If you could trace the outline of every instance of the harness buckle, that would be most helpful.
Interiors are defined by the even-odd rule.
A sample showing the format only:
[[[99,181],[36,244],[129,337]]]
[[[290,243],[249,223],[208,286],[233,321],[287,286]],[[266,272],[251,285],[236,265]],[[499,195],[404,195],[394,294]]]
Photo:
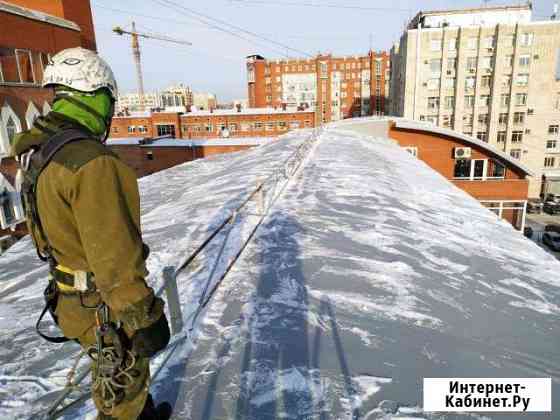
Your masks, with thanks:
[[[86,292],[89,290],[88,283],[88,273],[84,271],[75,271],[74,274],[74,287],[77,291],[82,292]]]

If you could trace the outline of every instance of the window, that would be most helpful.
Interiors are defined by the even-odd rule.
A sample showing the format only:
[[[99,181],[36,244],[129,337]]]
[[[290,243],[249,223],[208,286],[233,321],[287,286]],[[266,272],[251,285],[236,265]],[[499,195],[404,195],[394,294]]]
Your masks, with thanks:
[[[31,52],[27,50],[0,47],[0,82],[23,83],[35,83],[35,77],[33,60]]]
[[[428,100],[428,109],[435,110],[433,109],[437,110],[439,107],[439,97],[429,97]]]
[[[490,76],[482,76],[481,81],[482,87],[486,88],[490,88],[492,83],[492,77]]]
[[[512,68],[513,66],[514,56],[512,55],[506,55],[504,59],[504,66],[507,68]]]
[[[447,128],[451,128],[454,117],[453,115],[446,115],[444,116],[443,117],[443,121],[442,123],[443,127]]]
[[[516,159],[520,159],[521,153],[521,149],[511,149],[510,152],[510,156]]]
[[[521,46],[531,46],[533,43],[534,38],[534,34],[532,33],[525,33],[521,34],[519,42],[520,42]]]
[[[440,79],[429,79],[427,85],[429,90],[439,90],[440,84]]]
[[[455,78],[447,78],[444,80],[444,84],[445,88],[452,89],[455,87]]]
[[[146,159],[149,160],[154,160],[153,152],[152,151],[148,151],[146,154]]]
[[[478,133],[477,131],[477,138],[482,141],[487,142],[487,132],[483,131],[479,131]]]
[[[10,116],[9,116],[6,123],[6,127],[8,138],[9,144],[12,145],[12,143],[17,132],[17,128],[14,119]]]
[[[471,172],[471,160],[469,159],[458,159],[455,161],[454,174],[454,178],[470,178]]]
[[[234,132],[237,131],[237,125],[238,124],[233,123],[229,124],[229,130],[230,132]]]
[[[489,120],[489,114],[485,113],[478,115],[478,123],[482,125],[487,125]]]
[[[118,133],[119,131],[119,127],[113,127],[112,130],[113,133]]]
[[[481,106],[485,107],[490,105],[491,99],[490,95],[481,95],[480,98],[481,102]]]
[[[167,124],[165,125],[157,125],[157,136],[163,136],[170,135],[175,138],[175,126],[173,125]]]
[[[138,126],[138,129],[139,133],[146,133],[147,131],[147,127],[145,126]]]
[[[473,95],[467,95],[463,98],[465,98],[465,103],[464,101],[465,108],[473,108],[474,106],[475,100],[475,96]]]
[[[457,60],[456,58],[448,58],[447,62],[447,66],[448,70],[456,70],[456,66]]]
[[[509,115],[508,113],[501,113],[500,112],[498,121],[500,125],[504,125],[508,123]]]
[[[326,62],[320,62],[320,76],[322,79],[326,79],[328,77],[327,75],[328,71],[328,67]]]
[[[128,133],[134,133],[136,131],[136,127],[134,126],[128,126]]]
[[[522,67],[527,67],[531,64],[530,63],[531,58],[529,54],[519,55],[519,66]]]
[[[205,131],[208,132],[213,132],[213,128],[214,129],[212,124],[208,123],[207,123],[203,126],[205,127]]]
[[[557,140],[548,140],[546,146],[547,149],[556,149],[557,147]]]
[[[502,94],[500,97],[500,103],[501,107],[508,107],[510,103],[510,96],[507,94]]]
[[[445,100],[445,109],[453,109],[455,105],[455,97],[453,96],[446,96],[444,100]]]
[[[467,114],[463,116],[463,117],[464,126],[472,126],[474,119],[474,118],[472,114]]]
[[[472,37],[468,39],[467,44],[467,48],[471,50],[476,50],[478,47],[478,38],[474,37]]]
[[[507,136],[507,132],[505,131],[499,131],[497,134],[497,142],[500,143],[505,143]]]
[[[511,142],[514,143],[518,143],[522,142],[523,136],[523,131],[513,131],[512,134]]]
[[[484,38],[484,48],[492,48],[494,47],[495,39],[493,36],[489,36]]]
[[[560,110],[560,93],[557,93],[556,96],[556,98],[554,102],[554,109],[559,110]]]
[[[555,163],[555,158],[553,157],[545,157],[544,162],[544,167],[554,167]]]
[[[467,60],[467,68],[469,71],[473,71],[476,70],[477,64],[477,57],[468,57]]]
[[[511,75],[504,75],[502,78],[502,88],[510,88],[511,86],[511,82],[512,78]]]
[[[470,90],[468,89],[473,89],[475,88],[476,78],[474,77],[466,77],[465,80],[465,89]]]
[[[255,125],[255,130],[262,130],[263,128],[263,123],[261,122],[255,122],[254,127]]]
[[[548,134],[553,135],[558,135],[559,131],[559,125],[550,125],[548,128]]]
[[[525,93],[520,93],[516,94],[516,105],[519,106],[523,106],[527,105],[527,94]]]
[[[432,74],[433,75],[437,75],[441,74],[441,59],[434,59],[430,60],[430,70]]]
[[[527,115],[523,112],[515,112],[514,114],[513,123],[516,124],[524,124],[525,120],[525,115]]]
[[[432,39],[430,42],[430,47],[431,51],[436,52],[437,52],[441,51],[442,47],[442,40],[440,39]]]
[[[482,68],[485,69],[492,69],[493,67],[493,58],[491,57],[483,57],[482,60]]]
[[[493,159],[489,159],[487,163],[487,172],[486,176],[488,177],[495,178],[504,178],[505,176],[505,166],[499,162]]]
[[[457,49],[457,39],[455,38],[453,38],[449,40],[449,51],[456,51]]]

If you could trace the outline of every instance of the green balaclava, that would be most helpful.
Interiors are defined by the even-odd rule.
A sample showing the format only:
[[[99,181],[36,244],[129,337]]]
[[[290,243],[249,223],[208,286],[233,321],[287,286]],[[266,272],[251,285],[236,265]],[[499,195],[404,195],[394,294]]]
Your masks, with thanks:
[[[56,89],[56,97],[52,107],[52,111],[59,113],[76,121],[90,130],[94,135],[101,136],[106,133],[113,111],[113,101],[108,91],[103,88],[93,92],[87,93],[79,91],[63,86]]]

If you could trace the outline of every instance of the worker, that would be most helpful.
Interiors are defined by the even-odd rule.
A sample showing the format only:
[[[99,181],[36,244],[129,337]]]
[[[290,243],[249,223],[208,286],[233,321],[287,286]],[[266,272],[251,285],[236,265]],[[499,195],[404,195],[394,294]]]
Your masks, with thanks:
[[[149,359],[168,345],[170,334],[163,302],[146,283],[147,271],[145,261],[150,251],[141,238],[139,192],[135,173],[105,146],[117,96],[117,85],[110,66],[94,52],[81,48],[71,48],[60,52],[52,58],[44,70],[43,87],[53,87],[55,95],[51,112],[35,121],[31,129],[16,136],[11,151],[19,163],[22,176],[22,194],[29,230],[41,259],[49,263],[50,273],[48,286],[45,291],[46,307],[38,321],[49,310],[65,337],[48,337],[37,329],[42,336],[54,342],[76,340],[92,360],[92,397],[98,411],[98,419],[164,419],[170,416],[170,406],[166,402],[156,407],[148,391],[150,380]]]

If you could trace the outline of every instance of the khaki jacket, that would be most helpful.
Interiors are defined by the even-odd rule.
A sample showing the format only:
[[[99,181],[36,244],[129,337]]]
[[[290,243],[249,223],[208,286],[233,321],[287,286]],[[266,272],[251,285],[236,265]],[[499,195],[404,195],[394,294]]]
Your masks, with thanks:
[[[97,139],[91,138],[69,143],[56,153],[39,178],[37,188],[37,205],[41,222],[57,263],[73,270],[89,271],[94,274],[96,286],[103,300],[115,314],[124,314],[152,304],[153,290],[148,287],[144,279],[148,273],[145,264],[146,254],[142,240],[140,225],[140,199],[135,173]],[[21,134],[15,139],[13,154],[18,155],[31,147],[47,140],[49,136],[44,131],[35,128]],[[54,131],[65,125],[64,117],[59,114],[52,113],[41,122]],[[35,229],[35,236],[41,249],[46,246],[40,235]]]

